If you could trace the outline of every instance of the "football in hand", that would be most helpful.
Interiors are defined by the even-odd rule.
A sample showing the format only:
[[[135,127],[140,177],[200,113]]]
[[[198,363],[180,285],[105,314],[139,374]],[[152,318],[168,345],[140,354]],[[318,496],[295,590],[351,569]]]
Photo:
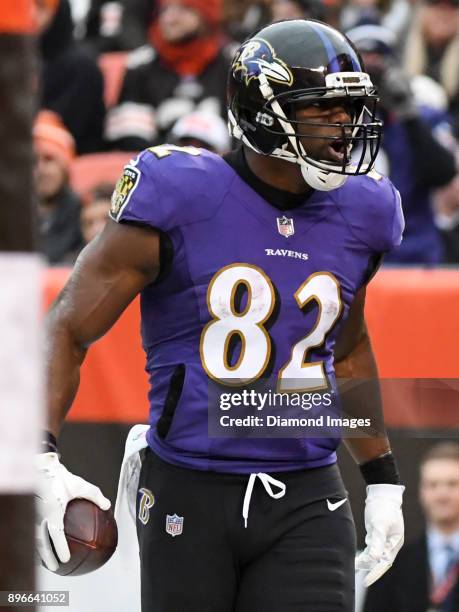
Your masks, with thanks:
[[[60,564],[55,573],[64,576],[72,575],[72,576],[85,574],[96,570],[108,561],[116,549],[118,537],[117,526],[111,509],[106,511],[102,510],[94,503],[84,499],[73,499],[67,506],[64,518],[64,529],[71,555],[69,562]]]

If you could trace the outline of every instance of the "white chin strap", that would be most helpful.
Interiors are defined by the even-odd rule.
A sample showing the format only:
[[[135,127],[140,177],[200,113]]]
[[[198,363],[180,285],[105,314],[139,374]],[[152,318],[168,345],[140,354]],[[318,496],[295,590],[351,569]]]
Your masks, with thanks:
[[[305,160],[301,159],[297,161],[300,165],[302,177],[309,186],[316,190],[323,191],[329,191],[341,187],[346,181],[348,177],[347,175],[340,174],[330,171],[323,170],[309,164]]]

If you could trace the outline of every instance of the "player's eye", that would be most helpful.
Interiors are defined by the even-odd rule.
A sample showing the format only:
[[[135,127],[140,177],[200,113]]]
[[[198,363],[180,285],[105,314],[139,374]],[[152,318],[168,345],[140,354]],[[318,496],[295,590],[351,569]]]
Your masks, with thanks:
[[[332,106],[328,101],[324,100],[319,100],[311,103],[310,107],[316,109],[321,112],[328,112],[331,110]]]
[[[316,110],[320,113],[328,113],[332,112],[339,106],[345,106],[345,102],[340,100],[332,99],[323,99],[321,100],[315,100],[311,101],[304,105],[304,108],[307,108]]]
[[[294,104],[294,111],[298,114],[300,118],[304,112],[305,117],[310,116],[315,116],[324,114],[328,112],[328,108],[324,105],[324,101],[318,100],[312,101],[304,101],[298,102]]]

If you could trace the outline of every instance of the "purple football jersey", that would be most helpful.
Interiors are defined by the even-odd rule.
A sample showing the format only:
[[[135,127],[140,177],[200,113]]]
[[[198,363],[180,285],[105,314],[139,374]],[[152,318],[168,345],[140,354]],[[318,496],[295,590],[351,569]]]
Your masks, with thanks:
[[[334,388],[333,345],[358,290],[367,282],[370,260],[400,243],[403,226],[399,195],[389,180],[374,174],[349,178],[341,188],[328,192],[315,192],[294,210],[280,211],[257,194],[223,159],[205,150],[164,146],[144,151],[128,165],[116,189],[111,216],[115,221],[147,224],[168,234],[174,248],[171,269],[163,279],[144,288],[141,297],[142,340],[147,359],[146,369],[150,379],[150,428],[147,441],[155,453],[168,462],[190,468],[234,473],[271,472],[317,467],[335,462],[338,438],[298,438],[211,437],[208,430],[209,382],[215,381],[230,390],[232,379],[251,383],[265,376],[268,368],[280,392],[306,391],[319,381]],[[172,382],[179,368],[184,381],[171,414],[167,414]],[[158,430],[158,420],[171,417],[165,434]],[[228,355],[234,338],[240,343],[236,358]],[[244,298],[237,307],[236,293],[242,286]]]

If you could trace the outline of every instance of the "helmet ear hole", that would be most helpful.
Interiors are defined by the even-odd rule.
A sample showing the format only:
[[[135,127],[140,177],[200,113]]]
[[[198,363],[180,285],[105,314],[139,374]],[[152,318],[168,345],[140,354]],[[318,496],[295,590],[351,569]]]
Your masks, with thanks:
[[[240,124],[243,129],[248,140],[262,153],[266,155],[271,154],[277,148],[281,147],[286,140],[286,136],[278,120],[262,110],[258,111],[244,109],[240,114]]]

